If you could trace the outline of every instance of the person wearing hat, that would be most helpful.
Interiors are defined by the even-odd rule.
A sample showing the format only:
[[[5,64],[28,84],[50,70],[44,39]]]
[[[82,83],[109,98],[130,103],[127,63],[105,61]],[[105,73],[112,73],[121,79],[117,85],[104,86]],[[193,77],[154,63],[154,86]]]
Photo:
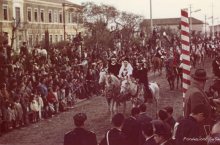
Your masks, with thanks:
[[[84,123],[87,119],[87,118],[86,114],[82,113],[78,113],[72,118],[74,119],[74,123],[76,127],[75,129],[65,134],[64,139],[64,145],[97,145],[97,143],[96,134],[92,132],[85,129]]]
[[[117,61],[116,57],[112,57],[108,65],[108,72],[111,74],[115,75],[117,77],[119,73],[120,67],[120,66],[117,62]]]
[[[118,77],[121,78],[127,78],[125,77],[129,78],[130,78],[130,77],[133,73],[133,68],[129,62],[129,59],[126,57],[125,57],[122,63],[122,65],[119,72]]]
[[[205,84],[206,84],[207,76],[206,71],[203,69],[197,69],[191,77],[191,84],[186,92],[185,101],[184,116],[186,117],[190,115],[195,106],[197,106],[199,104],[205,104],[206,108],[208,108],[209,112],[209,114],[211,114],[211,109],[210,102],[207,95],[206,94],[204,90]],[[208,116],[210,117],[212,116]]]
[[[176,140],[176,144],[181,145],[206,145],[206,142],[203,140],[199,140],[202,138],[206,139],[206,134],[204,137],[201,131],[201,128],[203,128],[202,123],[208,115],[209,110],[207,108],[204,104],[200,104],[196,106],[195,107],[190,115],[191,116],[186,117],[182,120],[180,121],[176,131],[176,135],[175,138]],[[207,136],[209,134],[209,130],[206,130],[207,134],[206,132]],[[194,139],[196,140],[193,140]]]
[[[204,90],[205,85],[208,78],[205,70],[203,69],[197,69],[191,77],[192,77],[191,82],[191,84],[186,92],[185,99],[184,116],[187,117],[192,113],[192,111],[197,105],[201,104],[205,105],[204,106],[208,111],[208,115],[203,123],[204,126],[211,126],[213,123],[214,119],[212,109],[211,102],[216,102],[216,99],[209,99],[207,95]],[[204,135],[205,135],[205,130],[203,129],[201,129]]]

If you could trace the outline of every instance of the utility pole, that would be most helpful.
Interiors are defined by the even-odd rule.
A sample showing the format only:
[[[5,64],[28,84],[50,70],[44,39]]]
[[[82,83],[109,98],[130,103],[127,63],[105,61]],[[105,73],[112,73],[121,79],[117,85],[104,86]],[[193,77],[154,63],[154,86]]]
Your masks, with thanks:
[[[65,3],[63,3],[63,22],[64,36],[64,41],[66,41],[66,30],[65,17]]]
[[[190,34],[191,36],[192,26],[192,5],[190,3]]]
[[[153,30],[153,26],[152,13],[152,0],[150,0],[150,19],[151,29],[151,33]]]
[[[207,36],[206,25],[207,17],[205,14],[205,39]]]
[[[213,4],[213,0],[212,1],[212,39],[214,39],[214,15]]]

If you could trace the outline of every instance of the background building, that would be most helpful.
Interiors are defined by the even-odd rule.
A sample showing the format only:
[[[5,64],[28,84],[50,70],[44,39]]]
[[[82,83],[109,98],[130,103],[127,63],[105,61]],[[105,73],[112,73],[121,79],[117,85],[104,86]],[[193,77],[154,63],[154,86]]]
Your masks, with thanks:
[[[216,25],[214,27],[214,32],[215,32],[219,33],[220,31],[220,24]],[[210,29],[212,29],[212,26],[210,26]]]
[[[19,48],[19,47],[23,41],[26,41],[31,48],[43,42],[45,38],[45,31],[48,30],[49,34],[49,39],[51,43],[55,43],[64,39],[69,40],[73,38],[78,32],[83,31],[83,27],[82,26],[83,22],[82,17],[82,13],[79,11],[83,8],[81,6],[70,2],[65,0],[1,0],[0,3],[1,8],[0,17],[0,32],[8,32],[9,38],[9,42],[10,44],[14,34],[14,43],[13,48]]]
[[[153,19],[153,23],[154,27],[162,27],[166,29],[167,28],[171,29],[173,31],[178,31],[178,30],[180,27],[180,18],[164,18],[162,19]],[[206,32],[204,31],[209,32],[209,29],[208,24],[206,24],[202,21],[195,18],[192,18],[192,30],[194,30],[198,32],[200,31],[200,32],[204,33]],[[146,28],[150,28],[150,19],[145,19],[142,24],[142,26],[145,26]]]

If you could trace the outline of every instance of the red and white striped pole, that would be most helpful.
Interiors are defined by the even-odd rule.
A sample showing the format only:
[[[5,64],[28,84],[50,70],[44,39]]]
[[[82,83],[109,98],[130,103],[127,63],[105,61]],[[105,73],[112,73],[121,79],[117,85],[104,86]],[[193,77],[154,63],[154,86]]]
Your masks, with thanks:
[[[189,37],[190,33],[189,26],[188,9],[184,9],[182,10],[181,11],[181,37],[182,53],[183,72],[183,109],[185,106],[185,94],[190,84],[190,52],[190,39]]]

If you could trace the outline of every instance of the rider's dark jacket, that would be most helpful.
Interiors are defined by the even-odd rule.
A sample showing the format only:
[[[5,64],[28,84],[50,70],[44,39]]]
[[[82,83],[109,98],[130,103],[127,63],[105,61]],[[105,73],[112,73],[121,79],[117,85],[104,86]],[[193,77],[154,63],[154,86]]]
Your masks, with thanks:
[[[140,69],[134,69],[133,77],[136,79],[138,79],[140,83],[144,84],[144,85],[148,86],[148,70],[146,68],[142,68]]]
[[[110,63],[109,62],[108,68],[108,72],[114,74],[112,75],[118,76],[120,68],[120,65],[117,63],[113,65]]]

